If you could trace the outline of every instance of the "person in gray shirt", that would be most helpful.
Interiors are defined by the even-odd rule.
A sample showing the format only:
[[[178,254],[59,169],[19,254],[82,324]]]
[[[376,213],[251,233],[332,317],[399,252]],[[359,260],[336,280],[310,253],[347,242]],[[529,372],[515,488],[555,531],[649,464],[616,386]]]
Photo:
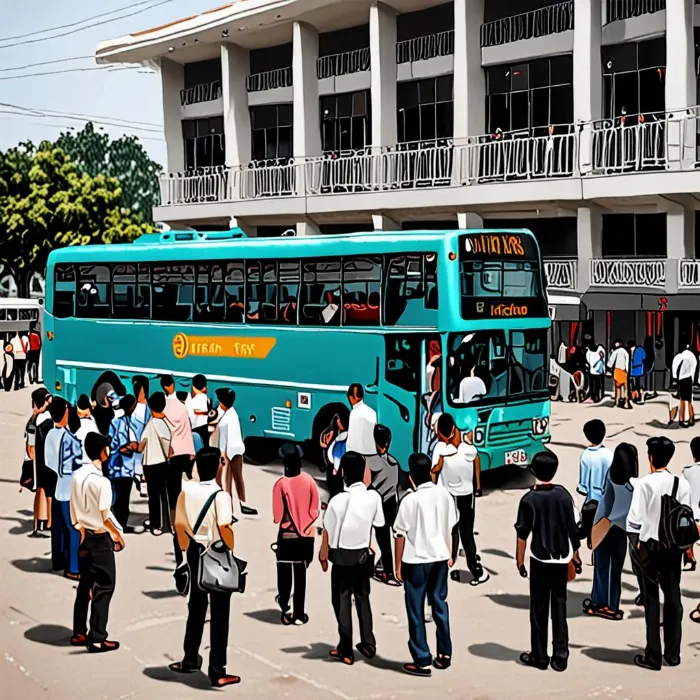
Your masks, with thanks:
[[[398,496],[397,492],[399,471],[399,464],[389,453],[391,438],[391,430],[387,427],[377,423],[373,433],[376,446],[377,454],[366,458],[367,463],[371,476],[370,488],[377,491],[381,497],[385,523],[382,527],[375,528],[375,533],[381,554],[374,576],[376,580],[391,586],[400,586],[394,574],[392,536],[391,529],[396,517],[398,504]]]

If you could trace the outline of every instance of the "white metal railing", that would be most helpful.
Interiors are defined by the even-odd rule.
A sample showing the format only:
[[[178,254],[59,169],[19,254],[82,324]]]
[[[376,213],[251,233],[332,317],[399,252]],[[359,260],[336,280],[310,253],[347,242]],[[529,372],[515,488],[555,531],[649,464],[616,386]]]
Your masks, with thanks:
[[[546,281],[548,288],[570,290],[575,290],[577,286],[577,260],[573,259],[547,259],[543,261]]]
[[[287,87],[293,86],[293,76],[291,67],[286,67],[266,71],[248,75],[246,79],[246,87],[248,92],[256,92]]]
[[[678,283],[679,289],[690,288],[700,288],[700,259],[684,259],[679,260]],[[697,250],[695,254],[699,254]]]
[[[398,42],[396,46],[396,56],[397,64],[430,59],[435,57],[453,55],[454,53],[454,30],[449,30]]]
[[[661,11],[666,9],[666,0],[607,0],[607,23],[640,16],[644,14],[649,14]]]
[[[666,259],[592,259],[590,263],[590,272],[591,286],[633,287],[665,288],[666,276]]]
[[[191,105],[215,100],[222,97],[222,88],[221,81],[217,80],[209,83],[200,84],[185,88],[180,91],[180,98],[181,106]]]
[[[539,8],[532,11],[496,20],[482,24],[481,29],[481,47],[495,46],[522,40],[530,39],[574,29],[574,0],[567,0],[560,3]]]
[[[317,77],[321,79],[350,74],[370,70],[370,49],[368,47],[360,49],[321,57],[317,58]]]

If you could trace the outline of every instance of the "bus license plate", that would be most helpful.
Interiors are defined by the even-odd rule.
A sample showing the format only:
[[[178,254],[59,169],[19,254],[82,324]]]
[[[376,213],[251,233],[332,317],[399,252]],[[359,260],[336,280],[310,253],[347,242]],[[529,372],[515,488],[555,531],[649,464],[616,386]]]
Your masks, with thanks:
[[[526,451],[521,449],[522,450],[518,450],[510,451],[505,453],[505,465],[511,465],[526,466],[528,463],[527,455]]]

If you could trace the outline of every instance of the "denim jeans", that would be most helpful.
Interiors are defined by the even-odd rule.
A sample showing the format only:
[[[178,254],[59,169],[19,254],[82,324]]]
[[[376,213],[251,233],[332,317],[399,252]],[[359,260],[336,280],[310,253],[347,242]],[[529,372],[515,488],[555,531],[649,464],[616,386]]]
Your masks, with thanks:
[[[621,577],[627,549],[627,535],[622,529],[616,526],[611,526],[608,532],[594,553],[594,578],[592,594],[592,602],[595,607],[606,606],[613,610],[619,610],[621,594]]]
[[[420,666],[431,666],[432,658],[426,637],[425,610],[426,596],[432,611],[432,615],[436,626],[438,655],[452,656],[452,647],[449,624],[449,611],[447,601],[448,563],[443,561],[420,564],[402,564],[402,571],[409,628],[409,650],[414,662]]]
[[[64,569],[66,573],[79,574],[78,552],[80,544],[80,533],[72,526],[70,514],[70,503],[52,499],[52,516],[51,537],[52,567],[55,572]]]

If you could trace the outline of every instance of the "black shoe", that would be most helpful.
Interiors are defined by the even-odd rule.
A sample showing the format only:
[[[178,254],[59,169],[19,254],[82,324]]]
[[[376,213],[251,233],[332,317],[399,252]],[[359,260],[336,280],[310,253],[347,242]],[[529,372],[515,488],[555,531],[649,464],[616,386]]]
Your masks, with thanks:
[[[656,671],[661,671],[661,665],[652,663],[645,655],[639,654],[634,657],[634,662],[636,666],[649,670]]]
[[[249,516],[258,515],[258,511],[255,509],[249,506],[242,504],[241,505],[241,514]]]
[[[550,665],[553,670],[557,672],[563,672],[567,670],[568,664],[568,659],[563,659],[552,657],[551,662],[550,660]]]
[[[668,666],[672,667],[676,667],[680,665],[681,661],[680,657],[676,657],[678,658],[672,660],[670,659],[665,655],[663,656],[664,660]]]
[[[547,670],[549,664],[549,660],[541,662],[535,661],[534,657],[529,653],[526,652],[519,655],[519,660],[523,665],[528,666],[535,668],[539,670]]]

